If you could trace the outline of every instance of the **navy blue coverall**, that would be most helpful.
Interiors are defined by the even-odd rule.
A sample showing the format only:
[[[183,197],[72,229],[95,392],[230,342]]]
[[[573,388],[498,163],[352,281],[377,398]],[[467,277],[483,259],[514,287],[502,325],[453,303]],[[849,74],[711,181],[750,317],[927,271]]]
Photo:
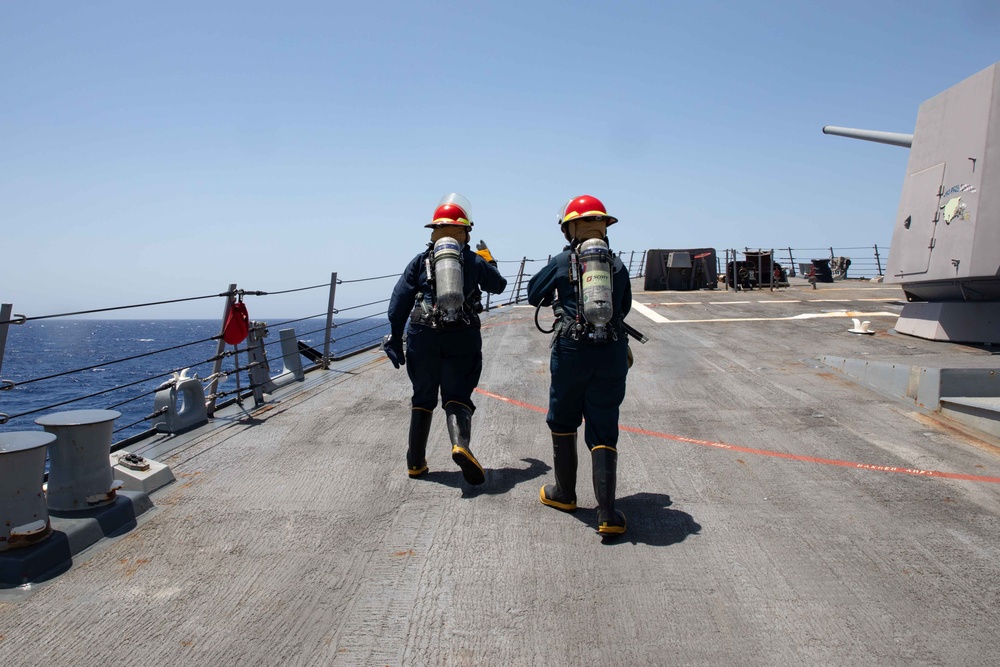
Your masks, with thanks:
[[[467,307],[470,324],[444,328],[435,328],[411,321],[407,328],[406,370],[413,386],[412,407],[431,411],[437,406],[439,389],[443,406],[455,401],[468,407],[471,414],[475,409],[471,394],[478,384],[482,369],[482,344],[479,316]],[[391,296],[388,312],[392,338],[399,340],[414,307],[418,293],[429,308],[433,303],[433,289],[427,281],[424,259],[427,255],[426,250],[412,259],[397,282]],[[462,250],[464,292],[468,304],[477,288],[498,295],[506,288],[507,282],[494,267],[464,244]]]
[[[618,257],[613,257],[612,284],[613,318],[607,327],[618,334],[604,343],[594,343],[583,340],[575,341],[563,335],[554,336],[550,361],[551,381],[547,423],[553,434],[575,432],[585,417],[584,440],[589,450],[600,445],[614,448],[618,440],[619,407],[625,398],[628,348],[627,337],[620,324],[631,308],[631,285],[627,269]],[[552,258],[550,262],[530,279],[528,287],[528,300],[531,305],[551,305],[555,295],[564,310],[564,323],[575,319],[578,309],[576,288],[570,278],[570,253],[568,249]]]

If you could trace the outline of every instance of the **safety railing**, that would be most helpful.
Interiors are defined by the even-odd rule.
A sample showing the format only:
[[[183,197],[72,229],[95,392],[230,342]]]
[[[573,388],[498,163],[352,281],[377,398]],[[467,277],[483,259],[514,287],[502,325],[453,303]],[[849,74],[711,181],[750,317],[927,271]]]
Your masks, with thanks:
[[[14,314],[12,304],[0,304],[0,428],[23,429],[41,414],[58,409],[114,409],[122,412],[115,449],[158,431],[151,425],[173,408],[167,404],[151,411],[147,408],[161,393],[195,377],[203,384],[207,414],[250,397],[261,403],[264,392],[276,388],[269,361],[286,356],[273,353],[274,346],[283,345],[282,339],[266,340],[268,331],[294,326],[298,349],[309,362],[301,372],[330,367],[330,363],[377,346],[388,327],[386,318],[388,295],[398,274],[343,280],[333,273],[329,282],[291,289],[251,290],[232,284],[224,293],[43,315]],[[301,317],[249,322],[248,337],[236,345],[226,345],[223,335],[235,303],[244,303],[249,314],[280,310],[282,295],[308,291],[317,292],[315,312]],[[222,322],[211,320],[173,320],[79,319],[134,309],[141,318],[150,307],[214,298],[222,301]],[[169,338],[169,344],[154,345]],[[303,309],[301,297],[296,308]]]
[[[874,244],[870,246],[852,247],[794,248],[775,248],[777,262],[790,266],[792,276],[800,275],[803,264],[809,265],[815,259],[829,259],[833,267],[839,258],[846,258],[850,262],[843,268],[842,275],[835,271],[835,277],[866,279],[884,275],[885,262],[888,256],[889,246]]]
[[[779,286],[790,277],[808,277],[810,273],[828,268],[832,279],[841,280],[875,278],[884,275],[884,268],[890,247],[874,244],[870,246],[852,247],[793,248],[763,248],[725,249],[716,253],[717,273],[721,281],[727,288],[748,289]]]

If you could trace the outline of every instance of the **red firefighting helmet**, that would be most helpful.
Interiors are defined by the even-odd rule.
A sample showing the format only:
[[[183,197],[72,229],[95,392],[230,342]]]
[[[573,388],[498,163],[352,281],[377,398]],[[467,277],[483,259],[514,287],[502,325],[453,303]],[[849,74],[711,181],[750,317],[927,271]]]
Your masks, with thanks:
[[[569,201],[561,210],[559,216],[559,226],[565,226],[568,222],[576,220],[591,220],[604,221],[609,226],[617,222],[617,218],[608,215],[605,207],[601,201],[595,197],[588,195],[582,195]]]
[[[445,226],[457,226],[469,229],[473,226],[470,213],[470,202],[463,196],[456,193],[451,193],[442,198],[434,212],[432,222],[424,227],[433,228]]]

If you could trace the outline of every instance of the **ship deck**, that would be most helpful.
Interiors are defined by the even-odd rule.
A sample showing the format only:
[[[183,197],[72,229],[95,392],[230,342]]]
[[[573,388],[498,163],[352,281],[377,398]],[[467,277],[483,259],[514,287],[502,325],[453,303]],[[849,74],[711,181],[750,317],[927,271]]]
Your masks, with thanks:
[[[473,426],[473,449],[488,471],[485,485],[469,488],[452,462],[442,413],[436,414],[428,449],[429,475],[413,481],[404,472],[410,383],[376,351],[354,358],[352,373],[319,372],[264,407],[179,438],[166,456],[178,481],[152,494],[155,507],[129,532],[78,555],[72,568],[51,580],[0,598],[0,662],[12,665],[444,665],[995,664],[1000,622],[1000,455],[996,440],[895,395],[862,386],[819,361],[824,355],[934,365],[1000,367],[991,350],[911,338],[890,331],[904,299],[898,287],[850,281],[769,291],[644,292],[634,283],[636,308],[627,320],[651,339],[638,346],[621,415],[618,503],[630,522],[625,537],[605,543],[597,536],[589,460],[581,444],[578,512],[569,515],[540,505],[537,490],[551,479],[551,446],[544,415],[548,390],[548,338],[534,329],[532,308],[507,306],[484,319],[484,366]],[[871,321],[875,335],[850,334],[851,316]]]

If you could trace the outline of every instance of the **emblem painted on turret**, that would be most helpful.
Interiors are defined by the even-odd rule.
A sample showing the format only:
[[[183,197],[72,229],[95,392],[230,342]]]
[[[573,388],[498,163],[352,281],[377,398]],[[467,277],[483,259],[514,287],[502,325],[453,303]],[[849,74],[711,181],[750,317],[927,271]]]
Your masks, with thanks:
[[[961,196],[956,196],[945,202],[940,208],[943,213],[944,223],[949,224],[956,219],[966,221],[971,218],[966,202],[962,201]],[[953,186],[946,191],[943,196],[944,197],[957,193],[975,193],[976,189],[974,186],[967,184]]]

